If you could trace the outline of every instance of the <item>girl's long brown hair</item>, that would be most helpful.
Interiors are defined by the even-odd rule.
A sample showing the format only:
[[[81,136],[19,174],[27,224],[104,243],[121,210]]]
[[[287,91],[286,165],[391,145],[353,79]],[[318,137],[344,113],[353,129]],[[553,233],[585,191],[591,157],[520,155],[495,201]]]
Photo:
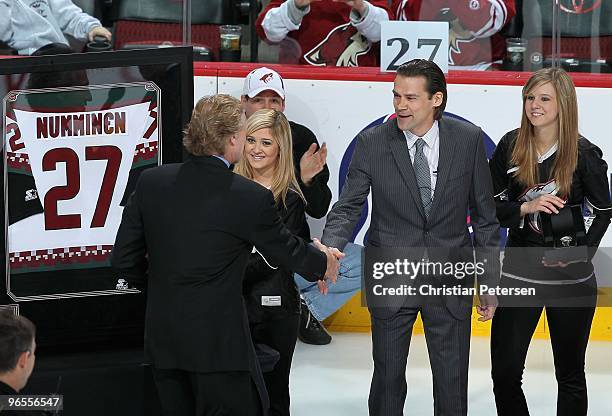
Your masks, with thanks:
[[[534,128],[526,116],[525,105],[527,98],[536,87],[549,82],[555,90],[557,96],[558,114],[558,146],[551,174],[560,190],[559,195],[569,196],[572,182],[572,177],[577,165],[578,155],[578,116],[576,92],[572,80],[566,72],[559,68],[547,68],[536,71],[527,82],[522,91],[523,101],[522,118],[515,145],[512,152],[511,162],[519,169],[513,174],[519,182],[530,187],[540,182],[538,171],[538,159],[535,140]]]

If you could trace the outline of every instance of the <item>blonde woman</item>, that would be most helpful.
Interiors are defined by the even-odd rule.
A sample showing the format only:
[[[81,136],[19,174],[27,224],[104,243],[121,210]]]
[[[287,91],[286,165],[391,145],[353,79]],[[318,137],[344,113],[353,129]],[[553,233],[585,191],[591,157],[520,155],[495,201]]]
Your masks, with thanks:
[[[300,299],[291,270],[270,263],[257,251],[251,255],[245,274],[243,289],[254,343],[265,344],[280,352],[280,359],[271,372],[263,373],[270,398],[270,415],[289,415],[289,377],[292,358],[297,338],[300,308]],[[252,180],[267,188],[273,193],[281,219],[290,231],[295,234],[299,233],[305,222],[305,199],[299,187],[295,174],[290,126],[283,113],[268,108],[254,113],[247,121],[247,134],[243,157],[235,168],[235,172]]]
[[[523,108],[520,128],[507,133],[501,140],[490,162],[500,226],[509,228],[502,274],[502,285],[535,288],[537,298],[525,307],[499,307],[493,319],[491,340],[492,374],[498,416],[521,416],[530,415],[521,386],[526,356],[533,333],[544,307],[550,333],[558,388],[557,415],[583,416],[587,414],[587,390],[584,370],[585,354],[596,302],[596,282],[591,261],[567,262],[548,260],[539,218],[543,214],[557,214],[565,205],[580,205],[590,211],[591,223],[586,236],[586,245],[596,248],[608,228],[611,208],[606,163],[599,148],[579,134],[576,92],[571,78],[561,69],[551,68],[536,71],[523,87]]]

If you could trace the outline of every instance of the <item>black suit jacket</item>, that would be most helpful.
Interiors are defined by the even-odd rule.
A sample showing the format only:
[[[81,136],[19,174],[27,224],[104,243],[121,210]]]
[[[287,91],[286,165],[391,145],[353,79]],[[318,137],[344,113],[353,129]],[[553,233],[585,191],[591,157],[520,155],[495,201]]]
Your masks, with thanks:
[[[242,279],[253,244],[270,260],[305,275],[314,281],[322,278],[326,267],[326,258],[321,252],[290,233],[281,222],[271,192],[254,182],[233,173],[217,157],[193,157],[185,163],[160,166],[143,172],[134,192],[124,210],[112,256],[112,266],[131,282],[148,278],[147,311],[145,321],[145,353],[154,367],[162,369],[181,369],[194,372],[248,371],[252,350],[242,295]]]
[[[50,411],[42,411],[32,410],[28,411],[20,410],[4,410],[0,405],[0,415],[3,416],[50,416],[54,414]],[[19,393],[17,392],[11,387],[3,382],[0,381],[0,395],[19,396]]]

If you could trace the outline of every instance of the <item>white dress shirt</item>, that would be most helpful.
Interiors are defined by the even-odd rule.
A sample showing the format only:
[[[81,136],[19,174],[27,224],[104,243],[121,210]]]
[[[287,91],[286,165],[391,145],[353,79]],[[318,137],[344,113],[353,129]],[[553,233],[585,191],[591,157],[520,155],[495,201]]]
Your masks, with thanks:
[[[439,129],[438,122],[436,119],[431,128],[422,138],[425,143],[423,150],[424,155],[429,165],[432,191],[432,199],[434,193],[437,180],[437,176],[439,155]],[[408,131],[403,131],[406,138],[412,164],[414,162],[414,156],[416,152],[416,142],[419,137]]]

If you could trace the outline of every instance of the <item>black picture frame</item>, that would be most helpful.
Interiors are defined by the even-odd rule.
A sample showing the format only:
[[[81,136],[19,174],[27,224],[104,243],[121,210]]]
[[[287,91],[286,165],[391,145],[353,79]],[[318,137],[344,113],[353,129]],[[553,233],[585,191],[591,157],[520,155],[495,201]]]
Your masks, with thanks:
[[[144,80],[155,82],[162,90],[162,122],[160,139],[163,143],[162,164],[181,162],[183,158],[182,131],[190,119],[193,106],[193,52],[191,47],[164,48],[55,55],[7,59],[0,59],[0,94],[3,99],[21,77],[21,82],[31,74],[50,72],[95,70],[109,75],[109,82],[121,82],[118,72],[125,68],[134,67],[150,69],[150,71],[140,71]],[[63,350],[72,346],[78,350],[83,345],[95,345],[97,349],[106,346],[116,348],[118,344],[127,347],[142,344],[146,292],[133,294],[75,298],[71,299],[36,300],[19,303],[20,313],[29,318],[37,325],[37,343],[43,348],[59,348]],[[2,228],[5,234],[0,247],[2,270],[5,270],[6,256],[7,226],[5,216],[0,214]],[[5,276],[0,281],[0,306],[16,303],[7,295]],[[2,130],[6,128],[3,118],[0,123]],[[2,189],[5,189],[5,179],[2,174]],[[164,76],[164,67],[168,70],[168,76]],[[5,146],[2,142],[0,150]]]

